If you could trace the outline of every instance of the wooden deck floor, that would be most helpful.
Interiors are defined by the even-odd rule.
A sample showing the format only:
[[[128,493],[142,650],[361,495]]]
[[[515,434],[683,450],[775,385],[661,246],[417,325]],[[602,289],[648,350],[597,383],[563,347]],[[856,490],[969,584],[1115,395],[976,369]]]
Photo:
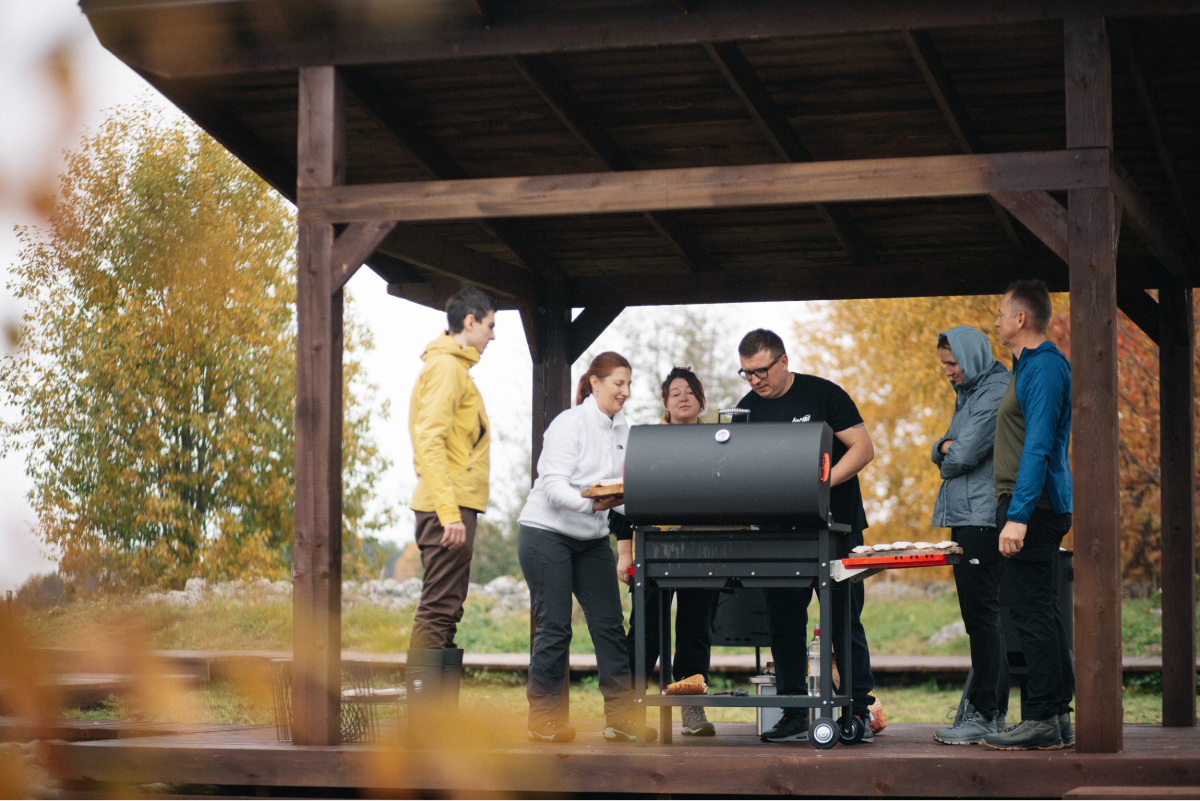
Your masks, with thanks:
[[[446,747],[401,747],[394,731],[381,744],[308,747],[277,743],[273,726],[211,726],[192,733],[102,741],[41,743],[39,757],[58,777],[69,782],[96,782],[126,786],[156,782],[240,786],[363,788],[481,794],[557,793],[865,796],[876,795],[932,797],[1059,797],[1080,786],[1200,786],[1200,730],[1140,725],[1125,726],[1125,752],[1111,755],[1080,754],[1073,751],[1014,753],[938,745],[931,739],[934,724],[893,724],[871,744],[820,752],[805,744],[766,745],[759,742],[750,723],[717,723],[718,737],[701,739],[676,737],[672,745],[654,744],[645,748],[605,743],[597,723],[577,723],[579,738],[567,745],[535,745],[521,739],[516,722],[488,733],[476,725],[445,736]]]

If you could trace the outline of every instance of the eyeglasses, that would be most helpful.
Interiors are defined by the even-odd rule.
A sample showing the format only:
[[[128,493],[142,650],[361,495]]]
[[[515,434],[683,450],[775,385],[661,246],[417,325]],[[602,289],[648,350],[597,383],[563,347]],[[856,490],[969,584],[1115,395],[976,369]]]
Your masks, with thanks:
[[[784,354],[779,354],[770,364],[763,368],[759,368],[750,370],[740,369],[737,371],[739,376],[745,380],[750,381],[752,375],[760,380],[766,380],[772,367],[781,360]]]

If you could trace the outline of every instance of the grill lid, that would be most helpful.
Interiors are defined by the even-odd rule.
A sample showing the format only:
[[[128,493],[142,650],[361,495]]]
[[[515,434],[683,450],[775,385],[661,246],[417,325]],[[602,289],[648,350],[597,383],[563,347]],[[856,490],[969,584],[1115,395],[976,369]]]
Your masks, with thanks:
[[[832,431],[825,422],[813,423],[787,423],[668,425],[633,426],[629,433],[624,470],[626,515],[634,525],[710,524],[820,526],[828,522]]]

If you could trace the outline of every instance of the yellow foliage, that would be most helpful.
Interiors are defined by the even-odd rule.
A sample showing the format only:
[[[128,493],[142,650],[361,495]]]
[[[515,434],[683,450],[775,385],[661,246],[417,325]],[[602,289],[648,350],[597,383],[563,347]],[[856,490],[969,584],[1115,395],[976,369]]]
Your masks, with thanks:
[[[287,576],[292,530],[295,318],[295,230],[293,209],[254,174],[190,122],[164,123],[144,107],[119,109],[69,157],[49,230],[22,229],[24,248],[11,286],[26,305],[19,353],[0,359],[0,387],[22,413],[18,421],[0,429],[0,450],[25,450],[40,537],[61,555],[61,572],[108,586],[181,585],[188,577]],[[346,326],[344,471],[347,478],[344,525],[348,573],[362,566],[360,538],[370,527],[364,505],[384,464],[368,436],[369,419],[355,350],[370,346],[350,318]]]
[[[885,299],[861,301],[839,301],[826,303],[827,326],[796,326],[795,333],[803,351],[821,359],[819,364],[804,364],[800,369],[830,378],[840,384],[856,402],[875,446],[875,459],[860,476],[870,526],[865,535],[868,543],[946,539],[949,530],[932,528],[931,519],[941,479],[930,457],[933,442],[945,432],[953,414],[955,394],[939,360],[936,347],[939,333],[957,325],[972,325],[989,335],[994,355],[1008,364],[1012,356],[999,342],[993,327],[999,298],[991,296]]]

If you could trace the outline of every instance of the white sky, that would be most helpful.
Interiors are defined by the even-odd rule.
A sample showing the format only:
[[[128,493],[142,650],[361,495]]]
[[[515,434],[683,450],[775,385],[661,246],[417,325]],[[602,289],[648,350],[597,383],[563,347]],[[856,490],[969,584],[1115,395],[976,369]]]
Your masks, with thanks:
[[[0,0],[0,167],[0,284],[7,284],[18,250],[13,225],[39,223],[22,201],[25,186],[61,172],[61,149],[74,147],[85,129],[95,129],[105,117],[105,110],[148,96],[168,110],[174,107],[100,46],[73,0]],[[402,506],[414,484],[407,424],[409,394],[421,365],[422,347],[444,328],[444,314],[388,296],[384,282],[365,268],[349,284],[356,315],[373,333],[377,349],[364,359],[368,379],[380,387],[380,396],[391,401],[392,419],[375,423],[374,436],[394,466],[381,483],[380,503]],[[508,443],[528,441],[531,379],[531,366],[522,326],[516,312],[499,313],[496,339],[473,372],[497,434]],[[32,514],[24,498],[31,485],[20,459],[0,460],[0,592],[18,587],[29,575],[55,569],[30,531]],[[720,307],[736,333],[758,327],[774,328],[790,345],[792,322],[802,314],[802,303],[735,304]],[[43,68],[47,54],[60,42],[68,45],[76,83],[77,106],[54,101],[58,95]],[[512,486],[529,456],[513,444],[496,444],[493,460],[493,493]],[[404,509],[397,525],[384,536],[399,542],[411,539],[412,515]],[[22,311],[9,290],[0,287],[0,319],[12,319]],[[12,411],[0,400],[0,413],[11,419]],[[737,370],[736,354],[730,349],[730,370]],[[624,312],[628,314],[654,314],[652,308]]]

